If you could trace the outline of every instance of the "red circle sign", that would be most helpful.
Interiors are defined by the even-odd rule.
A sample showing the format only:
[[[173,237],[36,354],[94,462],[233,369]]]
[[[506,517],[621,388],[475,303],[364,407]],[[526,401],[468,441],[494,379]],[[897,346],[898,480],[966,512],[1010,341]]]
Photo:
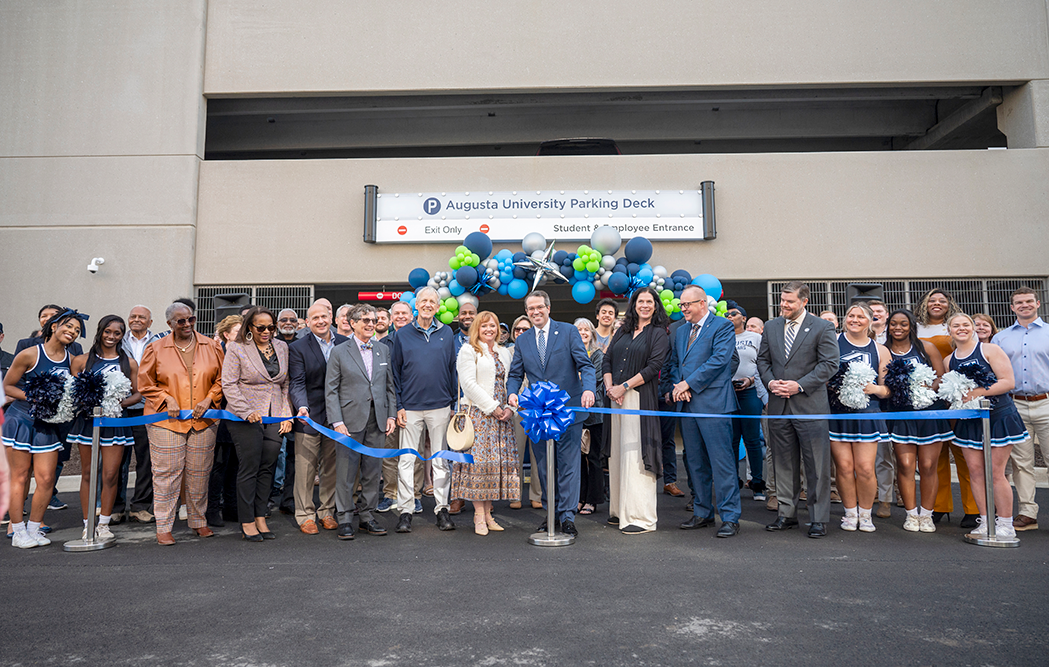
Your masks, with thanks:
[[[408,231],[406,226],[402,225],[398,227],[397,231],[399,235],[405,235]]]
[[[482,233],[488,233],[490,228],[487,224],[482,224],[479,229]]]

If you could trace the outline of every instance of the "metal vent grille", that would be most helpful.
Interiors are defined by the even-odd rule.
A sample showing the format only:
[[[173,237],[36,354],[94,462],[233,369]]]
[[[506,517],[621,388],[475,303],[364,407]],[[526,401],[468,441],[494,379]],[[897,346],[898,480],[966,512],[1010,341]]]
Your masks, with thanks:
[[[1046,302],[1047,278],[1035,277],[973,279],[920,279],[898,280],[863,279],[829,281],[823,280],[804,280],[811,292],[808,310],[817,314],[824,310],[833,310],[840,320],[844,317],[846,306],[846,288],[849,283],[881,283],[884,288],[884,299],[890,311],[901,308],[907,308],[913,310],[930,289],[939,288],[951,294],[965,313],[971,314],[982,312],[991,316],[1000,329],[1011,325],[1016,321],[1009,304],[1011,292],[1022,286],[1030,287],[1039,293],[1039,299],[1042,303],[1041,315],[1046,316],[1049,306]],[[768,318],[778,316],[779,293],[786,281],[769,281]]]
[[[265,306],[275,313],[284,308],[290,308],[296,311],[299,318],[306,318],[306,312],[314,299],[314,285],[267,285],[263,286],[243,285],[227,285],[215,286],[196,286],[198,332],[210,336],[214,334],[216,324],[215,320],[214,299],[215,295],[239,292],[248,294],[252,305]]]

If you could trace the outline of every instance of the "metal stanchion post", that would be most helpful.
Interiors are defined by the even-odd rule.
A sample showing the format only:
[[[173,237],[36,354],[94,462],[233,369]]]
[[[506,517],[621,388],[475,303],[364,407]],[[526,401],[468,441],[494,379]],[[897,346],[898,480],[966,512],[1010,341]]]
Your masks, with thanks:
[[[964,538],[967,542],[981,546],[1002,547],[1017,547],[1021,545],[1017,538],[1004,538],[996,535],[995,510],[993,491],[993,476],[990,419],[989,414],[991,402],[985,398],[980,400],[980,409],[987,411],[982,419],[985,490],[986,498],[987,534],[985,538],[966,534]]]
[[[565,546],[573,544],[575,539],[573,536],[562,533],[556,530],[556,502],[555,451],[555,441],[551,439],[547,441],[547,471],[546,480],[547,518],[547,533],[540,532],[531,534],[528,539],[529,544],[548,547]]]
[[[103,541],[96,540],[96,523],[95,510],[97,498],[97,470],[99,457],[100,439],[100,429],[96,420],[102,416],[100,407],[95,407],[92,414],[93,418],[93,430],[91,456],[89,472],[89,490],[88,505],[85,512],[87,516],[86,538],[64,542],[63,549],[68,552],[80,552],[102,550],[116,545],[115,540]],[[83,460],[81,466],[81,475],[85,474]]]

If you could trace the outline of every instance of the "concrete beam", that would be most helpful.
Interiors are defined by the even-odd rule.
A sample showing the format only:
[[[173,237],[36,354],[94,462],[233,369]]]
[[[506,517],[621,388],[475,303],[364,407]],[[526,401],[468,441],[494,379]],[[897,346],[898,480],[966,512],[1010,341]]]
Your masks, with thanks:
[[[1003,100],[1001,87],[987,87],[979,98],[966,103],[933,126],[922,136],[900,147],[904,150],[921,150],[934,149],[940,147],[967,124],[984,112],[1001,104]]]

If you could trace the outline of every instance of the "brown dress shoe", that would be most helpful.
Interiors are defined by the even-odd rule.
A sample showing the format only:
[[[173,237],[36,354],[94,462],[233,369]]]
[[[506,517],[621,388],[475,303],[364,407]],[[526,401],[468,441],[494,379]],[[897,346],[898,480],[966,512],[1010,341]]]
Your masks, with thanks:
[[[449,509],[449,514],[454,515],[460,514],[465,506],[465,500],[460,499],[456,499],[451,501]]]
[[[300,531],[305,534],[312,535],[318,534],[319,530],[316,523],[313,519],[307,519],[300,527]]]
[[[774,495],[768,495],[766,503],[766,509],[769,511],[778,511],[778,498]]]
[[[879,502],[875,515],[880,518],[891,518],[891,506],[889,502]]]
[[[329,516],[322,517],[321,521],[321,525],[324,529],[329,530],[334,530],[338,529],[338,523],[333,516]]]
[[[1013,524],[1015,531],[1024,531],[1037,530],[1038,526],[1037,519],[1020,514],[1014,517]]]
[[[539,501],[531,500],[531,505],[533,509],[542,509],[542,505],[541,501]]]
[[[206,526],[201,528],[194,528],[194,530],[198,536],[202,538],[206,538],[213,537],[215,533],[208,527]]]
[[[170,546],[176,543],[171,532],[165,533],[157,533],[157,541],[159,545],[164,546]]]
[[[684,497],[685,493],[678,488],[676,484],[672,482],[664,486],[664,493],[674,497]]]
[[[521,501],[511,501],[509,505],[510,509],[521,509],[522,505]]]

